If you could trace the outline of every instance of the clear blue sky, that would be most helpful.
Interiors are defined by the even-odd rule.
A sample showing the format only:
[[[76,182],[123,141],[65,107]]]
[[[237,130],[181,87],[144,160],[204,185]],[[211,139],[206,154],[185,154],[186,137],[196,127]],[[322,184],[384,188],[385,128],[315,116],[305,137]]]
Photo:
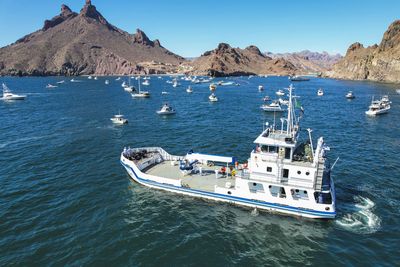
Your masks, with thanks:
[[[243,1],[227,0],[177,0],[173,1],[159,0],[92,0],[92,2],[108,21],[118,27],[131,33],[140,28],[152,39],[160,39],[162,45],[174,52],[187,57],[198,56],[205,51],[213,49],[221,42],[226,42],[235,47],[245,47],[251,44],[257,45],[262,51],[283,52],[292,52],[307,49],[314,51],[324,51],[344,54],[350,44],[357,41],[367,45],[379,43],[384,32],[392,21],[400,18],[400,0],[338,0],[334,1],[322,0],[305,0],[301,1],[291,0],[260,1],[250,0]],[[19,38],[42,27],[43,21],[58,14],[62,3],[67,4],[72,10],[79,12],[85,0],[0,0],[0,47],[10,44]]]

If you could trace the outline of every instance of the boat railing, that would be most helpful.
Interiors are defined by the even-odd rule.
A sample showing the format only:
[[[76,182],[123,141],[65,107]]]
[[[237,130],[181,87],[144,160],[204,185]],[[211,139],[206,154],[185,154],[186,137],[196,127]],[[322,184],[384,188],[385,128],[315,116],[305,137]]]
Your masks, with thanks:
[[[172,161],[176,161],[183,160],[184,157],[180,156],[172,155],[165,151],[163,148],[159,147],[141,147],[139,148],[129,148],[128,150],[132,151],[133,152],[137,152],[146,150],[148,152],[155,152],[159,153],[162,157],[163,160]]]

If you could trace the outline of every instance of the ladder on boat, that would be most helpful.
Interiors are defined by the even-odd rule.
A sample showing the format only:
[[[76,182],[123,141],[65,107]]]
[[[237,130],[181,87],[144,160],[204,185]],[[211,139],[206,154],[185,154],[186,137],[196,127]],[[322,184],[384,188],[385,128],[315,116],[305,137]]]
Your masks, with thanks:
[[[321,157],[320,157],[318,161],[317,173],[316,175],[314,189],[317,191],[321,191],[322,189],[322,185],[323,177],[325,169],[325,159]]]

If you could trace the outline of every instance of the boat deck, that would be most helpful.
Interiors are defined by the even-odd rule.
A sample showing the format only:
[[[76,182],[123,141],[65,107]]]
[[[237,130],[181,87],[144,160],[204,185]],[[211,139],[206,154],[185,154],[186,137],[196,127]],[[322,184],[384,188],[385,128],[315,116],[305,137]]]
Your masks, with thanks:
[[[220,172],[218,175],[218,178],[216,178],[215,170],[219,170],[222,166],[207,166],[203,164],[200,164],[197,166],[202,168],[202,174],[200,175],[199,171],[197,171],[187,175],[184,175],[179,168],[179,165],[174,165],[172,161],[163,161],[163,162],[152,165],[143,170],[144,173],[156,176],[172,179],[178,180],[182,179],[182,185],[190,188],[204,191],[213,192],[215,191],[215,184],[219,187],[226,187],[228,182],[232,188],[235,184],[235,178],[227,175],[223,176]]]

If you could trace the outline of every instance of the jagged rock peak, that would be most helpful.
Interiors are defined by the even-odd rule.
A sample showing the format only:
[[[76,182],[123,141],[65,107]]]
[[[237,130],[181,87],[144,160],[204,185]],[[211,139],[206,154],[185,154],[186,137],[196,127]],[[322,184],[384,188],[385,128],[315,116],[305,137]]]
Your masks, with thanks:
[[[147,36],[142,30],[138,29],[137,29],[135,34],[134,35],[134,43],[136,43],[140,44],[153,46],[154,44]],[[158,42],[159,44],[159,41]]]
[[[383,51],[392,48],[397,45],[400,44],[400,20],[396,20],[390,25],[385,33],[384,33],[380,46],[379,46],[381,51]]]
[[[81,9],[80,14],[80,15],[84,17],[91,18],[105,25],[109,25],[106,19],[99,13],[94,5],[92,5],[91,0],[86,0],[84,7]]]
[[[158,46],[161,47],[161,44],[159,40],[157,39],[156,39],[153,41],[154,45],[154,46]]]
[[[61,6],[61,11],[60,15],[64,17],[66,17],[74,13],[72,11],[67,5],[63,4]]]
[[[72,10],[67,6],[63,4],[62,6],[61,4],[61,9],[60,14],[54,17],[50,20],[45,20],[44,25],[42,29],[44,31],[49,30],[47,29],[52,28],[60,24],[66,20],[68,19],[76,16],[76,13],[72,12]]]
[[[219,51],[224,50],[231,49],[231,46],[229,44],[225,43],[220,43],[217,48],[216,50]]]
[[[350,46],[347,51],[346,54],[346,55],[352,52],[361,48],[365,48],[364,47],[361,43],[357,42],[355,43],[354,43],[351,45]]]
[[[251,45],[247,47],[244,49],[254,54],[264,57],[264,56],[261,52],[258,47],[254,45]]]

